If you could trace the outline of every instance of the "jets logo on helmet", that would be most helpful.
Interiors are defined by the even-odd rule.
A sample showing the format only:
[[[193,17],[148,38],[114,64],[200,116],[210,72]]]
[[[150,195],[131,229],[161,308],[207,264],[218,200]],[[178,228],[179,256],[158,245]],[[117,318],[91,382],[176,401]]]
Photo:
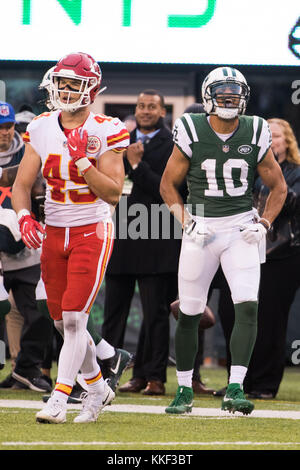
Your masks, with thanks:
[[[218,67],[209,73],[202,83],[202,98],[205,111],[209,114],[217,115],[219,117],[223,119],[233,119],[239,115],[244,114],[250,95],[250,89],[243,74],[236,69],[231,67]]]
[[[88,106],[89,104],[93,103],[97,95],[101,92],[100,88],[102,76],[101,70],[98,64],[89,54],[79,52],[67,55],[58,61],[55,67],[50,73],[49,98],[53,107],[59,109],[66,111],[73,112],[82,107]],[[74,88],[69,85],[65,86],[61,85],[67,80],[74,80],[76,87]],[[77,94],[78,100],[74,100]],[[60,98],[63,94],[64,99]]]

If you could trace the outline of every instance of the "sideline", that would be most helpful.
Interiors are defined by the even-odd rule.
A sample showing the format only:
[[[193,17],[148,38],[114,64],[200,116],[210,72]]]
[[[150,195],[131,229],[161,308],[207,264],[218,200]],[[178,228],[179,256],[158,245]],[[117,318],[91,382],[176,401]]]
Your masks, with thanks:
[[[168,415],[172,418],[193,417],[199,416],[200,417],[206,417],[227,418],[232,419],[236,417],[243,417],[244,419],[251,418],[277,418],[299,420],[300,418],[300,411],[278,410],[254,410],[249,416],[244,416],[240,413],[231,414],[218,408],[201,408],[195,407],[191,413],[183,415]],[[165,415],[165,406],[130,405],[126,404],[122,404],[118,405],[110,405],[104,408],[101,412],[138,413],[161,414]],[[34,409],[38,410],[42,408],[44,404],[40,401],[32,400],[0,400],[0,408],[11,408]],[[81,410],[81,404],[68,404],[68,410]]]

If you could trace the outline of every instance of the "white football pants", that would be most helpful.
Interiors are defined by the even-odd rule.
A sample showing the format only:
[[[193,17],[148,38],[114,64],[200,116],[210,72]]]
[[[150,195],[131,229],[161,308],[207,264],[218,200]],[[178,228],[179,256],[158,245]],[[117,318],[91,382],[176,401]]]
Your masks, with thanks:
[[[207,303],[207,298],[210,285],[219,266],[221,264],[225,276],[230,287],[233,304],[249,301],[257,301],[260,278],[260,259],[258,245],[245,242],[242,238],[239,226],[245,223],[252,223],[252,212],[233,216],[215,219],[209,219],[209,226],[215,231],[215,235],[207,243],[200,245],[194,242],[189,236],[184,233],[182,243],[179,265],[178,282],[180,306],[181,311],[187,315],[195,315],[203,312]]]

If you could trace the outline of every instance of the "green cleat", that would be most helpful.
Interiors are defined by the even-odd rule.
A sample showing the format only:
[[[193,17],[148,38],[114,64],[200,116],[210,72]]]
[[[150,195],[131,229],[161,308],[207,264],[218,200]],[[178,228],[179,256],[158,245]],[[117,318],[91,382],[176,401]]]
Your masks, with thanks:
[[[122,374],[126,369],[129,365],[132,359],[132,354],[122,349],[115,349],[115,355],[109,359],[101,360],[100,363],[101,370],[104,378],[108,380],[108,383],[112,390],[115,391],[119,382],[120,378]]]
[[[174,399],[171,403],[165,410],[166,413],[175,414],[180,414],[189,413],[192,411],[193,401],[193,391],[191,387],[179,386],[177,390],[176,395]]]
[[[222,401],[221,409],[234,413],[237,411],[242,413],[246,415],[250,414],[254,408],[254,404],[245,398],[245,396],[240,384],[236,383],[231,383],[233,384],[229,384],[226,390],[226,393]]]

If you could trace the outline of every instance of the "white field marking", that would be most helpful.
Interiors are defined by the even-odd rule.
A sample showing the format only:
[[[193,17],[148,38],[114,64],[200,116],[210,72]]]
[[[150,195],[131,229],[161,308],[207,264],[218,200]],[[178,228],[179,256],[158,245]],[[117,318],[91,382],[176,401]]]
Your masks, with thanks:
[[[191,417],[218,417],[229,418],[231,419],[235,417],[252,418],[278,418],[298,420],[300,419],[300,411],[280,410],[255,410],[249,415],[245,416],[240,413],[234,413],[236,414],[229,413],[218,408],[193,408],[192,412],[188,414],[175,416],[173,415],[167,415],[165,412],[165,407],[161,406],[132,405],[126,404],[121,404],[119,405],[111,405],[104,408],[102,411],[135,413],[160,414],[174,418]],[[14,408],[33,409],[40,410],[44,405],[42,401],[22,400],[0,400],[0,408]],[[68,404],[68,410],[81,410],[81,404]]]
[[[11,442],[7,441],[5,442],[1,442],[1,445],[6,446],[105,446],[109,445],[114,446],[126,446],[124,445],[133,446],[147,445],[160,446],[229,446],[274,446],[278,447],[287,446],[299,446],[300,442],[280,442],[272,441],[260,442],[250,441],[212,441],[202,442],[194,441],[162,442],[144,442],[124,442],[90,441],[79,441],[73,442],[57,441],[34,441],[30,442],[26,441],[13,441]]]

